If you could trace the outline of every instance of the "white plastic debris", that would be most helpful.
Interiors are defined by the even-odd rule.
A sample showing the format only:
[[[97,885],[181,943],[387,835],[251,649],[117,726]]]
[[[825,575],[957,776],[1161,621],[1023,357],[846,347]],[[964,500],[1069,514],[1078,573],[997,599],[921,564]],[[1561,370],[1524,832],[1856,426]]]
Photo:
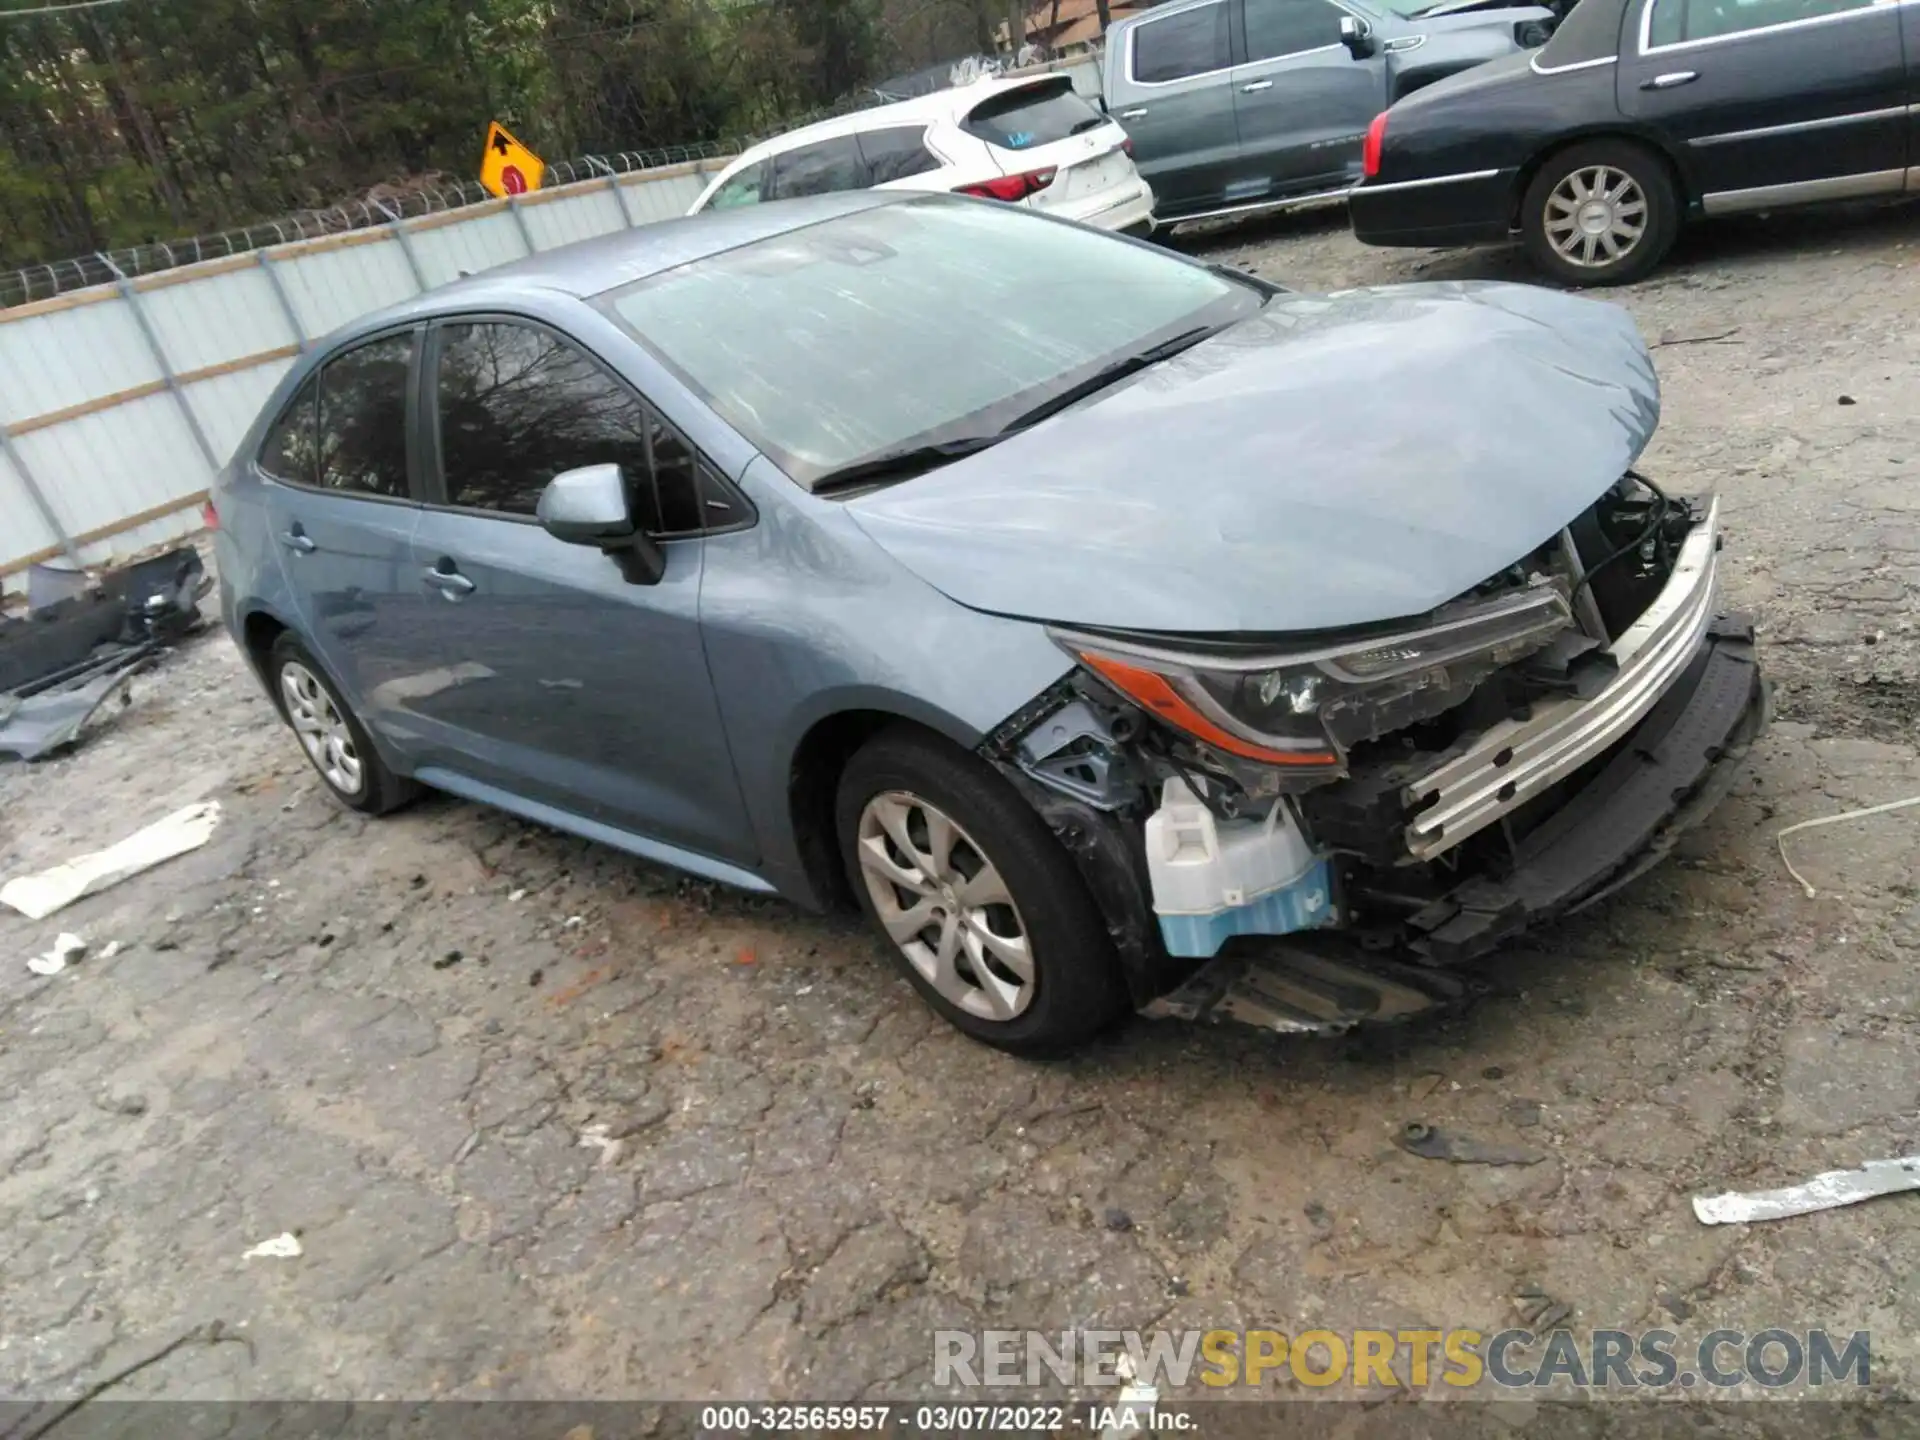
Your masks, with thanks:
[[[42,919],[85,895],[95,893],[206,843],[219,820],[219,802],[206,802],[181,809],[107,849],[88,854],[38,874],[13,878],[0,888],[0,902],[34,919]]]
[[[1123,1383],[1116,1404],[1104,1415],[1106,1422],[1101,1432],[1101,1440],[1115,1440],[1152,1432],[1154,1428],[1154,1413],[1158,1398],[1158,1388],[1137,1378],[1131,1354],[1123,1351],[1118,1357],[1115,1367],[1116,1373]]]
[[[244,1252],[243,1259],[266,1258],[287,1259],[300,1257],[304,1252],[300,1240],[292,1232],[285,1232],[277,1236],[259,1243]]]
[[[1818,892],[1794,866],[1787,854],[1784,842],[1788,836],[1803,831],[1895,812],[1920,805],[1920,795],[1906,799],[1802,822],[1788,826],[1777,832],[1776,841],[1783,863],[1791,876],[1800,884],[1809,899],[1817,898]]]
[[[578,1143],[581,1148],[594,1148],[601,1152],[599,1164],[603,1167],[612,1164],[618,1159],[624,1148],[623,1141],[609,1137],[609,1126],[603,1123],[588,1126],[581,1132]]]
[[[116,940],[108,943],[101,951],[99,957],[104,960],[113,958],[123,950],[122,943]]]
[[[513,890],[508,897],[509,903],[517,903],[525,898],[527,891],[523,888]]]
[[[51,950],[45,954],[32,957],[27,962],[29,970],[38,976],[49,977],[57,975],[66,969],[69,963],[82,957],[88,949],[87,942],[75,934],[62,932],[57,938]]]
[[[1846,1206],[1885,1195],[1920,1189],[1920,1155],[1872,1161],[1856,1169],[1824,1172],[1803,1184],[1775,1190],[1693,1197],[1692,1205],[1697,1218],[1706,1225],[1744,1223],[1785,1218]]]
[[[584,917],[577,915],[566,917],[563,923],[563,929],[573,929],[578,928],[584,925]]]

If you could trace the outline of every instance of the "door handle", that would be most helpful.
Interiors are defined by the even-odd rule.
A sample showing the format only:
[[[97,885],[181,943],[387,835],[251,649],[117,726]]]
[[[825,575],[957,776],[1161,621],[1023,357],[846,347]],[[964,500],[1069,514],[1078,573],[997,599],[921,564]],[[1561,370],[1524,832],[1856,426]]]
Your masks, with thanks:
[[[317,548],[316,543],[297,526],[279,536],[282,542],[289,549],[302,554],[313,553]]]
[[[1251,82],[1241,87],[1242,93],[1254,93],[1270,89],[1274,83],[1270,78]]]
[[[1147,107],[1138,107],[1120,112],[1118,118],[1124,120],[1143,118],[1148,112]]]
[[[1700,77],[1697,71],[1681,71],[1662,74],[1642,83],[1640,87],[1643,91],[1655,91],[1675,88],[1695,81]]]
[[[474,582],[455,571],[429,567],[423,571],[423,581],[439,589],[445,598],[453,600],[471,593],[476,589]]]

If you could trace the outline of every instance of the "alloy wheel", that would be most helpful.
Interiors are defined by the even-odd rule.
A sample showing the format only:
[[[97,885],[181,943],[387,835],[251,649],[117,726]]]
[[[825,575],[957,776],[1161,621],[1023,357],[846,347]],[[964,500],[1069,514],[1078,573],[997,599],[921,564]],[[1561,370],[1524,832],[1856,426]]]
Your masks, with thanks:
[[[895,790],[873,796],[861,812],[856,848],[862,873],[880,923],[918,973],[948,1002],[972,1015],[991,1021],[1010,1021],[1026,1010],[1035,996],[1035,971],[1026,927],[1000,872],[967,832],[937,806],[910,792]]]
[[[1547,198],[1544,228],[1549,245],[1568,264],[1583,268],[1598,268],[1615,264],[1636,251],[1648,229],[1648,200],[1640,184],[1628,172],[1605,164],[1575,168],[1556,185]]]
[[[317,677],[302,664],[290,660],[281,667],[280,684],[290,723],[304,748],[327,782],[343,795],[358,796],[365,782],[363,766],[345,718]]]

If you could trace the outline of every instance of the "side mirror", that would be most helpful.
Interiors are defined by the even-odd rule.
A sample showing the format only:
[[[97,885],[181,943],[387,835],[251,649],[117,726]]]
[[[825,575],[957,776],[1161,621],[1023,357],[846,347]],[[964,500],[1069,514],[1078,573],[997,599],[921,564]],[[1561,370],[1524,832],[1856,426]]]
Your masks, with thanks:
[[[1373,57],[1378,48],[1370,27],[1357,17],[1346,15],[1339,18],[1339,30],[1340,42],[1355,60],[1364,60]]]
[[[542,491],[535,517],[548,534],[565,543],[594,546],[618,559],[627,578],[635,583],[656,584],[664,574],[665,558],[658,545],[636,526],[629,507],[625,474],[619,465],[609,463],[578,468],[558,474]]]

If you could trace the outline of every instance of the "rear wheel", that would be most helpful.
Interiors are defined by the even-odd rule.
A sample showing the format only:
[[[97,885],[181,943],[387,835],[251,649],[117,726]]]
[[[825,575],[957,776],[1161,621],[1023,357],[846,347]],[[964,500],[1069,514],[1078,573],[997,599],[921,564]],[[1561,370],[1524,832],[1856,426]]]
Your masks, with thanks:
[[[1648,275],[1671,249],[1679,231],[1680,204],[1673,178],[1664,160],[1645,147],[1627,141],[1601,140],[1577,145],[1549,158],[1530,184],[1522,203],[1522,232],[1533,262],[1552,276],[1572,286],[1607,286],[1633,282]]]
[[[853,757],[840,781],[835,815],[847,871],[866,911],[884,932],[904,973],[929,1004],[958,1029],[997,1048],[1028,1055],[1060,1053],[1100,1032],[1123,1012],[1127,998],[1107,930],[1070,857],[1033,809],[987,764],[924,732],[903,728],[882,733]]]
[[[414,783],[393,773],[382,760],[363,729],[322,669],[291,633],[281,633],[269,651],[267,671],[274,696],[308,759],[335,797],[353,809],[373,815],[386,814],[411,800],[418,793]]]

